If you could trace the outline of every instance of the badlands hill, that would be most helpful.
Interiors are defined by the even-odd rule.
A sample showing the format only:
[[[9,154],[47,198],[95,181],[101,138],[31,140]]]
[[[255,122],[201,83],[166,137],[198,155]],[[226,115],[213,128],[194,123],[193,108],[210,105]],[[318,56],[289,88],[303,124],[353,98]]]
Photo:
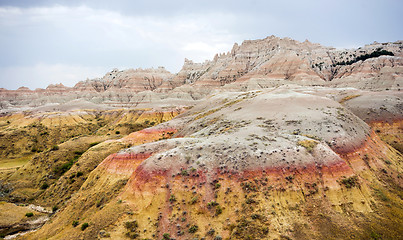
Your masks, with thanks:
[[[51,85],[44,89],[1,90],[0,145],[0,198],[0,235],[22,239],[355,239],[403,239],[403,195],[402,164],[403,110],[400,86],[403,82],[402,41],[391,43],[375,43],[353,50],[338,50],[316,44],[271,36],[265,39],[244,41],[241,45],[235,44],[230,52],[218,55],[211,61],[196,64],[187,59],[180,73],[173,74],[163,69],[113,70],[101,78],[83,81],[70,88],[60,85]]]

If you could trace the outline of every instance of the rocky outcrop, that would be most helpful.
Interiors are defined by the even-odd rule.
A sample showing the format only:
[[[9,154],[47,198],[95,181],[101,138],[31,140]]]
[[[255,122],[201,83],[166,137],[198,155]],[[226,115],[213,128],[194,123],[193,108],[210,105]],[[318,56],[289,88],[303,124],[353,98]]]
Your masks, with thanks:
[[[75,91],[106,92],[107,91],[129,90],[132,92],[138,92],[151,90],[152,91],[156,89],[164,83],[162,82],[169,80],[174,75],[162,67],[155,69],[131,69],[119,71],[117,68],[108,73],[102,78],[83,81],[76,84],[73,89]]]
[[[216,56],[213,61],[204,63],[203,66],[193,65],[192,72],[198,72],[199,77],[191,81],[203,87],[209,86],[213,87],[222,86],[230,83],[234,86],[240,84],[244,88],[236,87],[242,90],[251,90],[249,83],[252,82],[252,88],[257,89],[267,87],[274,87],[289,83],[301,85],[328,85],[346,87],[346,86],[372,90],[399,89],[402,81],[402,68],[403,64],[401,47],[403,42],[387,43],[375,43],[358,49],[342,50],[326,47],[306,41],[302,43],[288,38],[282,39],[272,36],[261,40],[252,40],[244,41],[240,46],[236,44],[230,52]],[[365,56],[375,53],[380,52],[387,55],[365,59]],[[194,77],[187,67],[183,71]],[[261,80],[254,87],[256,79]],[[186,74],[180,72],[181,76]]]

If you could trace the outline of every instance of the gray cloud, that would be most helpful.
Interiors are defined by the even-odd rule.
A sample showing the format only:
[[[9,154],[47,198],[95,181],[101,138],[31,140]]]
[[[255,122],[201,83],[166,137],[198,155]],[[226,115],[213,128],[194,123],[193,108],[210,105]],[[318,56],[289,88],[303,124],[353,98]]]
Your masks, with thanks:
[[[400,1],[262,1],[156,1],[46,1],[0,1],[0,48],[2,55],[0,59],[0,86],[13,89],[23,85],[31,88],[44,87],[49,83],[61,82],[70,86],[87,77],[99,76],[115,67],[122,68],[153,67],[164,66],[172,72],[177,72],[182,65],[185,57],[198,61],[212,58],[215,53],[229,51],[234,43],[247,39],[263,38],[271,34],[283,37],[289,37],[302,41],[306,39],[326,45],[338,47],[355,47],[375,41],[381,42],[402,39],[403,31],[401,27],[402,17],[400,11],[403,5]]]

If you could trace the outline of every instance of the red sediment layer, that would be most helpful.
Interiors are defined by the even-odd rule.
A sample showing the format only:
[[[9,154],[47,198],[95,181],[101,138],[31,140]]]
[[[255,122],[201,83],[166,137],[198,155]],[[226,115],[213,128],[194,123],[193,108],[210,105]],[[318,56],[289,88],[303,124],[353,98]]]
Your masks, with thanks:
[[[372,130],[371,134],[361,146],[360,148],[355,151],[350,152],[346,153],[340,155],[349,165],[354,171],[358,171],[362,170],[366,168],[374,168],[376,169],[384,166],[384,163],[381,161],[376,161],[380,158],[388,159],[388,153],[391,153],[389,148]]]
[[[116,154],[112,154],[105,159],[100,165],[101,167],[105,168],[107,172],[117,174],[123,174],[128,175],[132,174],[141,163],[146,159],[150,157],[153,153],[114,153]]]
[[[135,145],[146,143],[166,138],[171,138],[173,134],[174,134],[178,131],[177,130],[173,128],[166,128],[160,129],[151,128],[147,129],[144,129],[130,134],[124,138],[122,140],[127,141]]]
[[[220,178],[231,179],[239,182],[256,179],[264,178],[276,189],[282,189],[290,183],[290,176],[292,176],[293,189],[303,188],[306,183],[320,183],[323,188],[340,188],[338,181],[344,177],[349,177],[369,168],[376,169],[384,167],[384,163],[378,159],[382,158],[387,159],[388,155],[390,151],[387,145],[386,146],[373,131],[371,134],[361,146],[353,151],[339,154],[342,160],[321,165],[313,163],[305,166],[294,166],[290,165],[286,166],[253,169],[235,172],[218,169],[207,171],[199,171],[192,173],[188,171],[190,175],[185,178],[194,179],[195,183],[204,183],[207,181],[213,181]],[[130,186],[134,191],[141,190],[144,185],[153,181],[166,183],[175,177],[180,177],[178,174],[179,169],[159,170],[149,171],[139,166],[131,177]],[[189,168],[183,165],[184,170]]]

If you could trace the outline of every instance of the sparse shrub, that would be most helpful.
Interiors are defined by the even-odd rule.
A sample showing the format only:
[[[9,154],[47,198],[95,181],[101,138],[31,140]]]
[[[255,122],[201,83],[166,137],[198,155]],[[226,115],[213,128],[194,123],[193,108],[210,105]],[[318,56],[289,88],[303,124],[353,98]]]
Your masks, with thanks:
[[[61,174],[61,175],[68,171],[73,165],[75,161],[74,160],[70,160],[69,162],[63,164],[56,167],[55,168],[53,171],[57,174]]]
[[[75,227],[79,225],[79,221],[74,220],[72,223],[72,226]]]
[[[255,219],[260,219],[263,217],[259,214],[255,214],[257,213],[251,215],[251,217],[252,219],[257,220]]]
[[[51,149],[52,151],[59,150],[59,146],[57,145],[53,145]]]
[[[255,192],[259,190],[258,187],[259,186],[255,183],[251,181],[249,182],[243,182],[242,181],[241,186],[243,190],[248,192],[253,191]]]
[[[294,176],[290,175],[284,178],[291,183],[293,182]]]
[[[34,214],[31,212],[29,212],[24,215],[27,217],[32,217]]]
[[[357,186],[359,186],[358,177],[356,176],[352,176],[347,178],[345,177],[344,177],[339,181],[344,185],[345,185],[346,188],[351,188]]]
[[[198,196],[196,196],[192,198],[190,202],[190,204],[195,204],[198,200]]]
[[[215,231],[212,227],[207,233],[207,235],[214,235]]]
[[[312,153],[314,148],[315,148],[318,143],[317,141],[311,140],[302,140],[304,141],[299,141],[297,144],[300,146],[304,147],[307,151],[307,152]]]
[[[44,190],[48,188],[50,186],[46,183],[43,183],[40,188],[40,189]]]
[[[87,223],[83,223],[81,226],[81,230],[83,231],[90,225]]]
[[[221,187],[221,184],[220,183],[216,183],[215,185],[215,189],[217,189]]]
[[[120,131],[115,131],[115,134],[120,134]]]
[[[126,234],[126,236],[132,239],[134,239],[138,237],[140,235],[135,231],[137,231],[138,225],[138,224],[137,220],[132,220],[134,221],[125,222],[125,228],[129,231]]]
[[[209,208],[219,205],[216,201],[212,201],[207,204],[208,208]]]
[[[222,237],[218,235],[213,239],[216,240],[222,240]]]
[[[188,170],[182,170],[181,173],[182,176],[188,176],[189,175],[187,171]]]
[[[165,240],[169,240],[170,238],[170,234],[168,233],[164,233],[163,235],[163,239]]]
[[[172,193],[169,199],[170,202],[175,202],[176,200],[176,198]]]
[[[215,214],[217,216],[221,214],[223,210],[222,211],[222,207],[218,205],[217,207],[216,205],[216,209]]]
[[[364,60],[371,58],[375,58],[384,55],[394,56],[394,54],[392,52],[378,48],[373,52],[369,54],[367,54],[361,55],[349,61],[345,62],[346,61],[338,62],[334,65],[350,65],[361,60],[362,61],[366,61]]]
[[[385,201],[389,201],[389,199],[381,190],[375,189],[374,191],[376,194],[381,200],[387,202]]]
[[[76,173],[76,177],[78,177],[83,176],[83,172],[80,171]]]
[[[97,199],[96,206],[96,207],[100,207],[102,204],[102,199],[98,200]]]
[[[58,206],[53,206],[52,209],[53,214],[54,213],[59,209]]]
[[[257,202],[252,198],[247,198],[245,201],[246,204],[250,204],[255,203]]]
[[[196,225],[192,225],[189,229],[189,233],[194,233],[198,231],[198,226]]]
[[[138,226],[138,224],[137,220],[135,220],[131,221],[125,222],[125,228],[128,230],[133,232],[137,230]]]
[[[372,232],[370,234],[371,239],[376,240],[381,240],[382,239],[380,235],[378,233]]]

